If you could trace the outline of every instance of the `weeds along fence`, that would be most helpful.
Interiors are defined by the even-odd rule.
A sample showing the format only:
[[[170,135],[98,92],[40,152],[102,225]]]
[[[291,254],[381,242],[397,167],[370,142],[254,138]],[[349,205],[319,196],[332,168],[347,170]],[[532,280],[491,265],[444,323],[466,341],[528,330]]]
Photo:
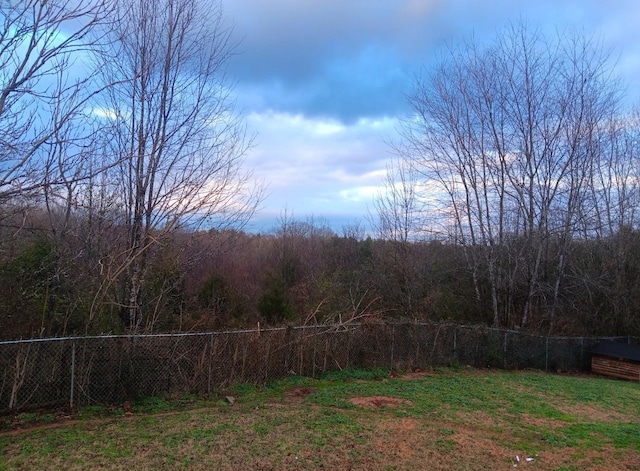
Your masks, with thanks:
[[[318,376],[328,371],[354,367],[380,367],[403,370],[451,365],[485,367],[574,371],[588,369],[590,358],[588,351],[599,339],[594,337],[550,337],[505,330],[444,324],[411,323],[407,324],[356,324],[333,326],[326,325],[205,333],[106,336],[43,339],[0,342],[0,412],[5,413],[37,408],[99,404],[117,404],[136,398],[190,393],[211,394],[235,383],[262,383],[289,375]],[[618,341],[640,343],[638,337],[606,337]]]

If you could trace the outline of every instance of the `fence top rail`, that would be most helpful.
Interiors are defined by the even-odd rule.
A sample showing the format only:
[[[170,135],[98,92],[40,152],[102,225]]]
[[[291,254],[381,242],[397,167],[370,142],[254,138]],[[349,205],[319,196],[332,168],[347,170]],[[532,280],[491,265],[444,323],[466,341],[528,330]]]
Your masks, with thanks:
[[[189,337],[207,337],[227,335],[236,335],[294,330],[313,330],[324,329],[328,331],[338,333],[345,329],[360,327],[371,324],[355,323],[344,323],[340,324],[321,324],[294,326],[245,329],[202,332],[170,333],[142,334],[118,334],[54,337],[0,341],[0,345],[25,344],[51,342],[78,341],[87,340],[110,339],[178,338]],[[407,325],[413,326],[441,328],[452,327],[466,330],[489,331],[497,332],[506,334],[523,335],[551,340],[579,340],[596,341],[604,339],[609,340],[627,340],[630,344],[632,339],[635,343],[640,343],[640,337],[628,335],[618,336],[552,336],[479,325],[466,325],[451,323],[400,322],[399,322],[383,324],[391,327]]]
[[[321,328],[328,329],[357,327],[363,325],[358,323],[347,323],[334,325],[327,324],[281,327],[273,327],[263,328],[230,330],[201,332],[167,333],[143,334],[113,334],[57,337],[48,337],[29,339],[21,339],[0,341],[0,345],[65,341],[95,340],[98,339],[129,339],[152,338],[175,337],[202,337],[226,335],[274,332],[292,330],[319,329]]]

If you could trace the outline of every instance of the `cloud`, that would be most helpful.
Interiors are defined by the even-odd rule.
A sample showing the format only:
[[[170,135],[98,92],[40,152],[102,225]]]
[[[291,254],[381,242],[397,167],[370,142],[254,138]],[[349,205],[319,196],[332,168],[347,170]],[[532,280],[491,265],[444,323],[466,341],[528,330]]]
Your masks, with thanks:
[[[386,169],[388,150],[384,139],[395,130],[396,121],[390,118],[380,119],[362,119],[348,125],[336,120],[306,117],[299,115],[271,111],[263,113],[251,113],[246,117],[250,130],[257,133],[256,145],[247,155],[246,164],[253,169],[255,177],[268,182],[268,197],[264,205],[267,212],[274,218],[285,208],[299,215],[314,214],[331,220],[348,216],[353,219],[366,215],[369,195],[376,194],[370,189],[380,183]]]
[[[234,24],[234,37],[241,42],[229,65],[229,73],[236,82],[235,92],[240,109],[244,111],[249,128],[258,133],[257,145],[247,157],[247,164],[255,168],[255,175],[269,183],[271,195],[265,204],[265,213],[275,214],[287,207],[299,214],[365,216],[367,211],[365,201],[382,179],[380,174],[391,157],[384,138],[395,139],[394,124],[397,118],[411,113],[406,98],[412,89],[414,76],[427,72],[447,46],[472,37],[478,41],[491,39],[510,22],[524,21],[548,34],[574,29],[603,38],[603,45],[621,54],[617,69],[630,81],[636,96],[640,96],[640,54],[635,37],[640,10],[635,0],[608,2],[601,0],[536,1],[492,0],[484,1],[462,0],[222,0],[225,17]]]
[[[577,0],[562,2],[543,0],[536,2],[497,0],[482,2],[463,0],[329,0],[224,0],[225,15],[234,22],[236,39],[240,40],[239,53],[229,64],[247,108],[262,111],[274,109],[321,118],[332,118],[351,123],[362,117],[393,116],[408,110],[405,95],[411,89],[414,76],[434,61],[446,44],[455,42],[472,34],[477,38],[492,37],[498,29],[508,22],[523,19],[551,30],[611,19],[613,25],[620,24],[622,8],[613,9],[600,0]],[[631,22],[623,21],[629,26],[628,31],[636,31]]]
[[[281,109],[293,114],[302,114],[320,118],[337,119],[346,123],[352,123],[363,117],[378,116],[394,116],[406,110],[406,100],[404,94],[411,86],[412,76],[399,64],[395,63],[389,53],[371,48],[362,50],[358,55],[351,57],[334,57],[323,65],[323,70],[316,75],[308,77],[305,81],[287,81],[292,77],[271,78],[263,82],[247,80],[239,82],[237,90],[243,108],[265,111],[272,109]]]
[[[276,0],[267,2],[252,0],[225,0],[225,13],[235,21],[235,33],[241,40],[240,53],[231,63],[232,74],[238,78],[238,88],[254,99],[250,104],[263,110],[274,108],[319,117],[333,117],[350,123],[364,116],[394,115],[406,106],[403,94],[411,83],[413,58],[406,52],[424,42],[431,32],[419,24],[440,8],[443,0],[413,2],[353,0],[345,2],[335,0],[321,1]]]

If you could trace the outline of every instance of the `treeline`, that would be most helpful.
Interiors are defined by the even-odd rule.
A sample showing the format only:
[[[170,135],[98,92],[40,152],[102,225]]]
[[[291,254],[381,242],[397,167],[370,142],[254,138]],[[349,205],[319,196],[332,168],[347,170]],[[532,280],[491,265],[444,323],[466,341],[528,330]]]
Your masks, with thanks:
[[[397,154],[374,206],[369,233],[356,225],[337,235],[319,220],[297,221],[285,214],[271,235],[254,235],[242,231],[260,203],[263,191],[244,168],[243,156],[253,143],[235,107],[225,65],[235,50],[218,1],[166,0],[159,10],[154,0],[105,0],[86,2],[28,0],[0,5],[0,235],[0,338],[99,333],[181,331],[290,323],[373,321],[392,318],[459,321],[553,333],[632,334],[640,333],[640,244],[636,212],[640,204],[640,116],[625,107],[623,88],[604,49],[592,39],[566,34],[550,39],[520,23],[502,31],[493,42],[482,44],[471,41],[447,52],[408,96],[412,112],[400,125],[399,142],[391,144]]]
[[[356,225],[338,235],[318,220],[298,221],[285,217],[271,234],[252,234],[236,231],[216,231],[180,232],[151,252],[152,261],[144,279],[139,332],[205,331],[214,329],[330,322],[406,320],[493,324],[491,296],[476,297],[476,284],[487,294],[492,290],[489,278],[474,280],[460,246],[444,241],[399,242],[368,237]],[[0,266],[0,331],[5,339],[12,338],[129,332],[128,308],[119,301],[127,290],[125,278],[112,281],[108,262],[93,254],[101,253],[94,238],[87,238],[88,221],[79,217],[63,238],[47,227],[45,213],[37,211],[3,230],[3,257]],[[637,288],[640,277],[640,232],[627,230],[608,240],[574,242],[567,263],[568,276],[561,286],[560,305],[552,316],[542,295],[531,309],[528,330],[557,334],[639,334],[640,297]],[[527,278],[514,279],[510,302],[515,313],[522,309],[527,299]],[[541,268],[543,281],[552,287],[556,275],[553,263]],[[506,319],[502,326],[517,329],[519,319]],[[624,254],[623,260],[611,254]]]

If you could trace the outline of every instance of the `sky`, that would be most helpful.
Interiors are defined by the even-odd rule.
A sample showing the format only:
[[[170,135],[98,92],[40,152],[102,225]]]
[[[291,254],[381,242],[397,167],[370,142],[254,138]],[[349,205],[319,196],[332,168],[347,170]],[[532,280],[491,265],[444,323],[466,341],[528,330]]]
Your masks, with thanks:
[[[548,34],[569,29],[576,29],[601,40],[616,60],[616,69],[628,86],[629,100],[637,102],[640,97],[640,2],[634,0],[222,0],[226,21],[233,25],[233,37],[239,44],[228,65],[238,108],[255,140],[245,162],[255,178],[266,183],[266,198],[247,230],[269,233],[284,215],[303,221],[312,218],[325,222],[339,235],[345,227],[359,223],[367,225],[367,215],[373,211],[373,199],[380,190],[387,166],[393,157],[390,142],[397,141],[398,121],[410,115],[407,98],[414,86],[416,77],[426,73],[446,47],[473,37],[479,40],[492,38],[511,22],[524,21]]]

